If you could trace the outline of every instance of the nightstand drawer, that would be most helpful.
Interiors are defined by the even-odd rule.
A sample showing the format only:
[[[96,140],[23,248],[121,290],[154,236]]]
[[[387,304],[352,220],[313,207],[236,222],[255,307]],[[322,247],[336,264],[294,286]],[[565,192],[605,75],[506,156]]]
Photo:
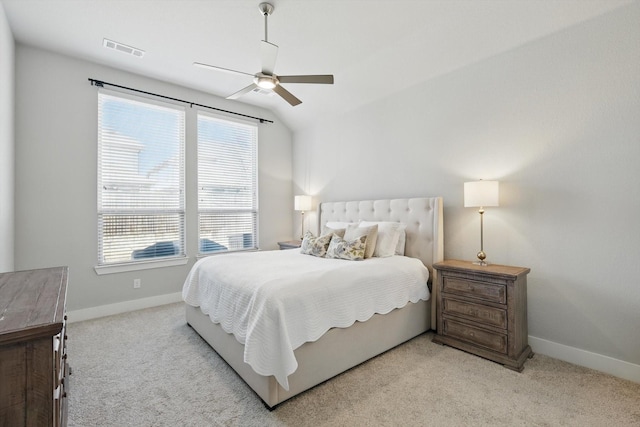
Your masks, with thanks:
[[[494,351],[506,354],[508,350],[507,345],[507,335],[476,328],[472,326],[449,319],[443,319],[443,335],[454,337]]]
[[[506,304],[506,288],[504,285],[496,284],[489,284],[477,281],[455,277],[449,277],[445,276],[443,279],[443,292],[447,292],[498,303],[502,304]]]
[[[443,313],[446,314],[458,315],[469,319],[470,320],[498,327],[503,329],[507,329],[507,314],[506,310],[457,300],[448,298],[443,298]]]

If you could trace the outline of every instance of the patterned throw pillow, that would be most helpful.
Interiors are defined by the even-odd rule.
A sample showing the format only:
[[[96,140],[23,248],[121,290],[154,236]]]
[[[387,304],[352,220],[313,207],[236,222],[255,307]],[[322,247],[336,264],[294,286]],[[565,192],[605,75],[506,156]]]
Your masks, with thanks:
[[[359,237],[354,240],[347,241],[334,234],[330,242],[327,252],[327,258],[333,258],[349,260],[363,260],[365,256],[365,251],[367,236],[365,235]]]
[[[307,231],[304,236],[301,246],[301,253],[315,256],[320,257],[324,257],[332,237],[332,234],[323,235],[323,236],[314,237],[310,231]]]
[[[378,226],[377,224],[370,226],[365,227],[361,227],[357,224],[352,224],[347,227],[344,237],[345,240],[351,241],[364,235],[367,236],[365,252],[365,259],[372,257],[375,249],[377,238],[378,230]]]

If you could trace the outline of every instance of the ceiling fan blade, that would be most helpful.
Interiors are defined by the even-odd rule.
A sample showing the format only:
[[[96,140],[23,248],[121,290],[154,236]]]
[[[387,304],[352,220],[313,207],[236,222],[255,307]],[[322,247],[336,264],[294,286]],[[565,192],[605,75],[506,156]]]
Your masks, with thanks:
[[[285,100],[292,106],[295,106],[303,102],[297,98],[292,94],[280,85],[276,85],[273,89],[273,91],[277,93],[279,95]]]
[[[278,80],[282,83],[301,83],[324,84],[334,84],[334,79],[333,75],[294,75],[292,76],[278,76]]]
[[[273,75],[278,52],[278,46],[263,40],[261,43],[261,48],[262,74]]]
[[[240,71],[225,68],[211,65],[197,62],[194,62],[193,65],[198,67],[220,71],[229,73],[240,74],[251,76],[252,76],[253,78],[254,74],[247,73]]]
[[[252,83],[252,84],[242,89],[227,97],[226,99],[236,99],[247,93],[252,91],[253,90],[258,87],[257,85]]]

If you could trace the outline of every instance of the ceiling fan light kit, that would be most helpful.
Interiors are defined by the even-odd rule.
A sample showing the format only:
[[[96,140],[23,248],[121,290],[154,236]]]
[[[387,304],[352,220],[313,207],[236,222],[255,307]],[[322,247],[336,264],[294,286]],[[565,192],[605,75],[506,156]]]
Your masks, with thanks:
[[[266,89],[273,89],[278,83],[278,79],[276,76],[272,76],[266,75],[262,73],[258,73],[254,78],[255,84],[261,88]]]
[[[259,3],[259,10],[265,19],[265,37],[262,41],[260,50],[261,56],[262,68],[260,72],[253,74],[207,64],[196,62],[193,63],[194,66],[226,72],[251,76],[253,77],[253,83],[227,97],[227,99],[236,99],[252,91],[257,88],[268,90],[275,92],[292,106],[298,105],[302,102],[282,86],[281,83],[326,84],[333,84],[334,80],[333,75],[301,75],[279,76],[274,73],[274,70],[278,52],[278,46],[268,42],[268,33],[267,18],[273,13],[274,9],[273,5],[269,3]]]

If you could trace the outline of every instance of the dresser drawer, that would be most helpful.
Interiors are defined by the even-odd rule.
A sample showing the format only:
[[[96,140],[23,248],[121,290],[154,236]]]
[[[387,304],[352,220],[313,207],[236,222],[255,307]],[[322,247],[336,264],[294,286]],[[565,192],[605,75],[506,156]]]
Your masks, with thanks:
[[[507,310],[458,300],[447,298],[443,298],[443,313],[461,316],[476,322],[498,327],[503,329],[507,329]]]
[[[64,365],[66,357],[66,322],[63,322],[63,324],[61,332],[53,337],[53,351],[55,375],[55,382],[54,387],[61,383],[64,376]]]
[[[484,330],[473,326],[458,322],[448,318],[443,319],[444,330],[441,332],[445,335],[453,337],[498,352],[506,354],[508,350],[507,343],[507,335]]]
[[[53,398],[54,410],[53,427],[60,427],[63,425],[62,420],[62,416],[64,403],[66,396],[63,384],[60,384],[54,391]]]
[[[55,378],[54,386],[57,386],[59,384],[62,377],[62,351],[63,347],[62,340],[62,334],[54,336],[53,342],[54,372],[54,380]]]
[[[443,288],[443,292],[446,292],[497,303],[506,304],[506,289],[505,285],[499,284],[489,284],[485,282],[481,282],[457,277],[444,276],[442,284]]]

